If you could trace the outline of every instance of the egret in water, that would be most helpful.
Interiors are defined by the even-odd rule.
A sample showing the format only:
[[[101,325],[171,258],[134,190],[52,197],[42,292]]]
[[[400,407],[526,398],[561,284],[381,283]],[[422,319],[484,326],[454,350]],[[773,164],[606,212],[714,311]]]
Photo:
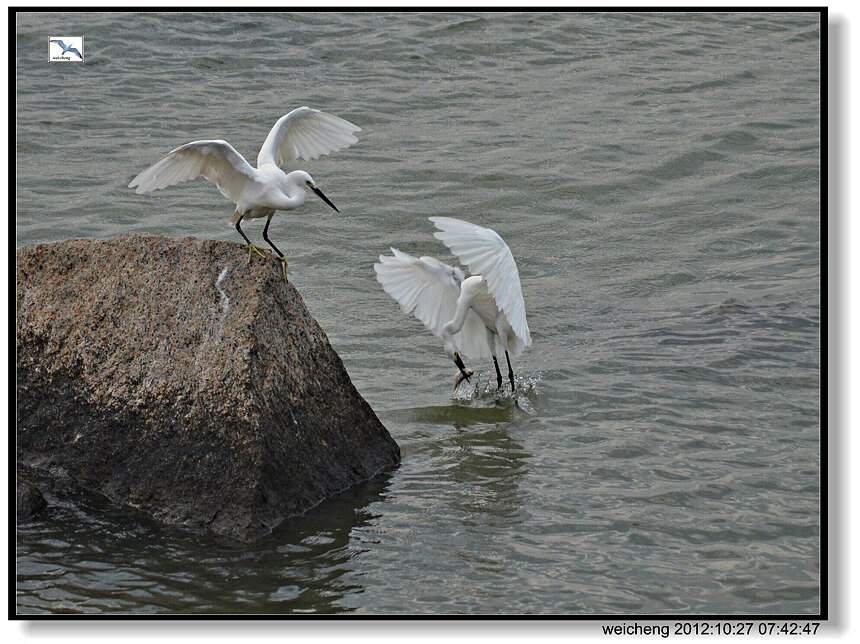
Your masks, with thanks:
[[[284,267],[284,278],[287,279],[287,260],[267,235],[273,215],[278,210],[294,210],[305,202],[308,188],[338,213],[337,208],[322,192],[308,173],[300,170],[285,173],[279,166],[285,162],[299,159],[310,160],[348,147],[358,140],[353,133],[362,130],[344,119],[305,106],[294,110],[279,119],[264,142],[257,158],[257,169],[253,167],[225,140],[205,140],[190,142],[175,149],[160,161],[134,178],[129,185],[138,195],[202,176],[215,183],[223,195],[236,203],[236,210],[231,221],[247,243],[249,264],[253,253],[263,256],[271,250],[254,247],[239,225],[244,219],[267,218],[262,237],[277,254]]]
[[[74,46],[70,45],[66,45],[63,40],[57,39],[52,39],[50,42],[57,44],[63,51],[63,54],[69,53],[73,53],[82,60],[82,54]]]
[[[505,352],[512,393],[516,388],[510,355],[516,358],[531,342],[517,266],[508,246],[495,231],[453,218],[443,217],[429,217],[439,230],[434,233],[469,269],[472,274],[468,279],[460,268],[450,266],[432,257],[417,258],[393,248],[393,256],[380,255],[380,262],[374,265],[378,280],[386,292],[399,303],[405,313],[413,313],[433,334],[442,339],[446,355],[455,363],[459,370],[454,383],[455,390],[464,379],[468,381],[473,372],[466,369],[462,356],[478,360],[492,356],[496,370],[498,387],[502,388],[503,380],[497,356],[497,346]]]

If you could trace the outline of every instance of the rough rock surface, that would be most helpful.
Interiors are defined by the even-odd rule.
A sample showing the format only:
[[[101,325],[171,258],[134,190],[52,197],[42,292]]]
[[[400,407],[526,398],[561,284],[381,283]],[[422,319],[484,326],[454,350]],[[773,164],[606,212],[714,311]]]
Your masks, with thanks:
[[[266,533],[285,518],[303,512],[325,498],[400,462],[399,447],[354,387],[341,362],[293,285],[283,280],[281,263],[269,257],[247,263],[247,253],[236,244],[190,238],[174,239],[137,233],[101,240],[72,240],[17,249],[17,457],[20,463],[44,473],[61,472],[77,484],[144,511],[165,522],[248,541]]]
[[[26,482],[18,481],[16,487],[16,506],[17,522],[22,523],[35,516],[47,507],[47,503],[40,490],[34,486]]]

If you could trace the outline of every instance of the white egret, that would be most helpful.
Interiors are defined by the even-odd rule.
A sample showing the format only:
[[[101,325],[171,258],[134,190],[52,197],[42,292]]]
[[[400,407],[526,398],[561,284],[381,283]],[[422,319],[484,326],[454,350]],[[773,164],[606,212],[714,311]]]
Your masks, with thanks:
[[[231,221],[247,243],[249,264],[253,253],[263,256],[271,249],[262,249],[253,245],[240,227],[241,220],[267,217],[262,237],[277,254],[284,267],[284,278],[287,279],[287,261],[283,254],[268,237],[267,233],[272,217],[277,210],[294,210],[305,202],[307,194],[304,188],[309,188],[338,213],[336,206],[322,193],[308,173],[300,170],[285,173],[279,166],[285,162],[298,159],[311,160],[348,147],[358,140],[353,133],[362,130],[344,119],[305,106],[296,109],[277,120],[258,153],[256,170],[225,140],[205,140],[190,142],[175,149],[160,161],[134,178],[129,185],[139,194],[161,189],[202,176],[215,183],[223,195],[236,203],[236,210]]]
[[[442,339],[446,355],[455,362],[460,372],[455,379],[455,390],[464,378],[468,381],[473,372],[467,370],[462,359],[463,354],[472,359],[493,358],[499,389],[503,381],[497,357],[497,344],[505,353],[512,393],[516,388],[510,355],[516,358],[531,342],[517,266],[508,246],[495,231],[456,219],[445,217],[429,217],[439,230],[434,233],[469,269],[472,274],[468,279],[460,268],[450,266],[432,257],[414,257],[391,247],[393,256],[380,255],[380,262],[374,265],[378,280],[386,292],[399,303],[405,313],[413,313],[433,334]]]

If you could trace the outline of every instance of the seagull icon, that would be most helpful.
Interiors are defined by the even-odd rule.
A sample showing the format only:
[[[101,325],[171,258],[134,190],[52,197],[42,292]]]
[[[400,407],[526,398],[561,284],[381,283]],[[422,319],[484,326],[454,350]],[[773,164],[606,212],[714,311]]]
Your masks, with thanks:
[[[63,40],[51,40],[51,42],[56,44],[62,49],[64,54],[68,53],[72,53],[78,56],[82,61],[82,55],[74,46],[70,45],[66,45]]]

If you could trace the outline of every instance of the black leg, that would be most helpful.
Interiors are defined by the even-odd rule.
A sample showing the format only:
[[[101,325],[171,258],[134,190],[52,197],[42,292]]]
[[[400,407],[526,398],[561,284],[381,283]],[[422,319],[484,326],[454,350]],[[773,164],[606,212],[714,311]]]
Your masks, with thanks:
[[[288,262],[283,254],[268,237],[267,233],[271,219],[271,214],[267,219],[263,232],[263,238],[272,248],[278,255],[278,259],[283,263],[284,271],[284,277],[285,281],[288,281],[288,277],[287,273],[288,269]]]
[[[236,229],[246,242],[247,244],[244,248],[249,251],[248,256],[248,262],[250,265],[252,254],[255,253],[264,258],[266,257],[263,251],[252,244],[246,235],[245,235],[240,226],[240,223],[244,216],[245,215],[240,215],[240,216],[236,223]],[[269,249],[265,249],[267,253]]]
[[[507,351],[505,351],[506,358],[508,366],[509,372],[508,373],[513,393],[515,390],[514,375],[509,356]]]
[[[283,253],[276,247],[272,241],[268,238],[267,233],[271,219],[272,218],[268,218],[263,231],[263,238],[275,251],[282,259],[284,257]]]
[[[243,217],[244,216],[240,216],[239,220],[236,223],[236,229],[239,233],[245,240],[250,247],[252,245],[250,241],[241,229],[240,227],[240,223]]]
[[[502,386],[503,381],[498,361],[495,355],[493,357],[496,372],[497,376],[497,383],[499,390]]]

